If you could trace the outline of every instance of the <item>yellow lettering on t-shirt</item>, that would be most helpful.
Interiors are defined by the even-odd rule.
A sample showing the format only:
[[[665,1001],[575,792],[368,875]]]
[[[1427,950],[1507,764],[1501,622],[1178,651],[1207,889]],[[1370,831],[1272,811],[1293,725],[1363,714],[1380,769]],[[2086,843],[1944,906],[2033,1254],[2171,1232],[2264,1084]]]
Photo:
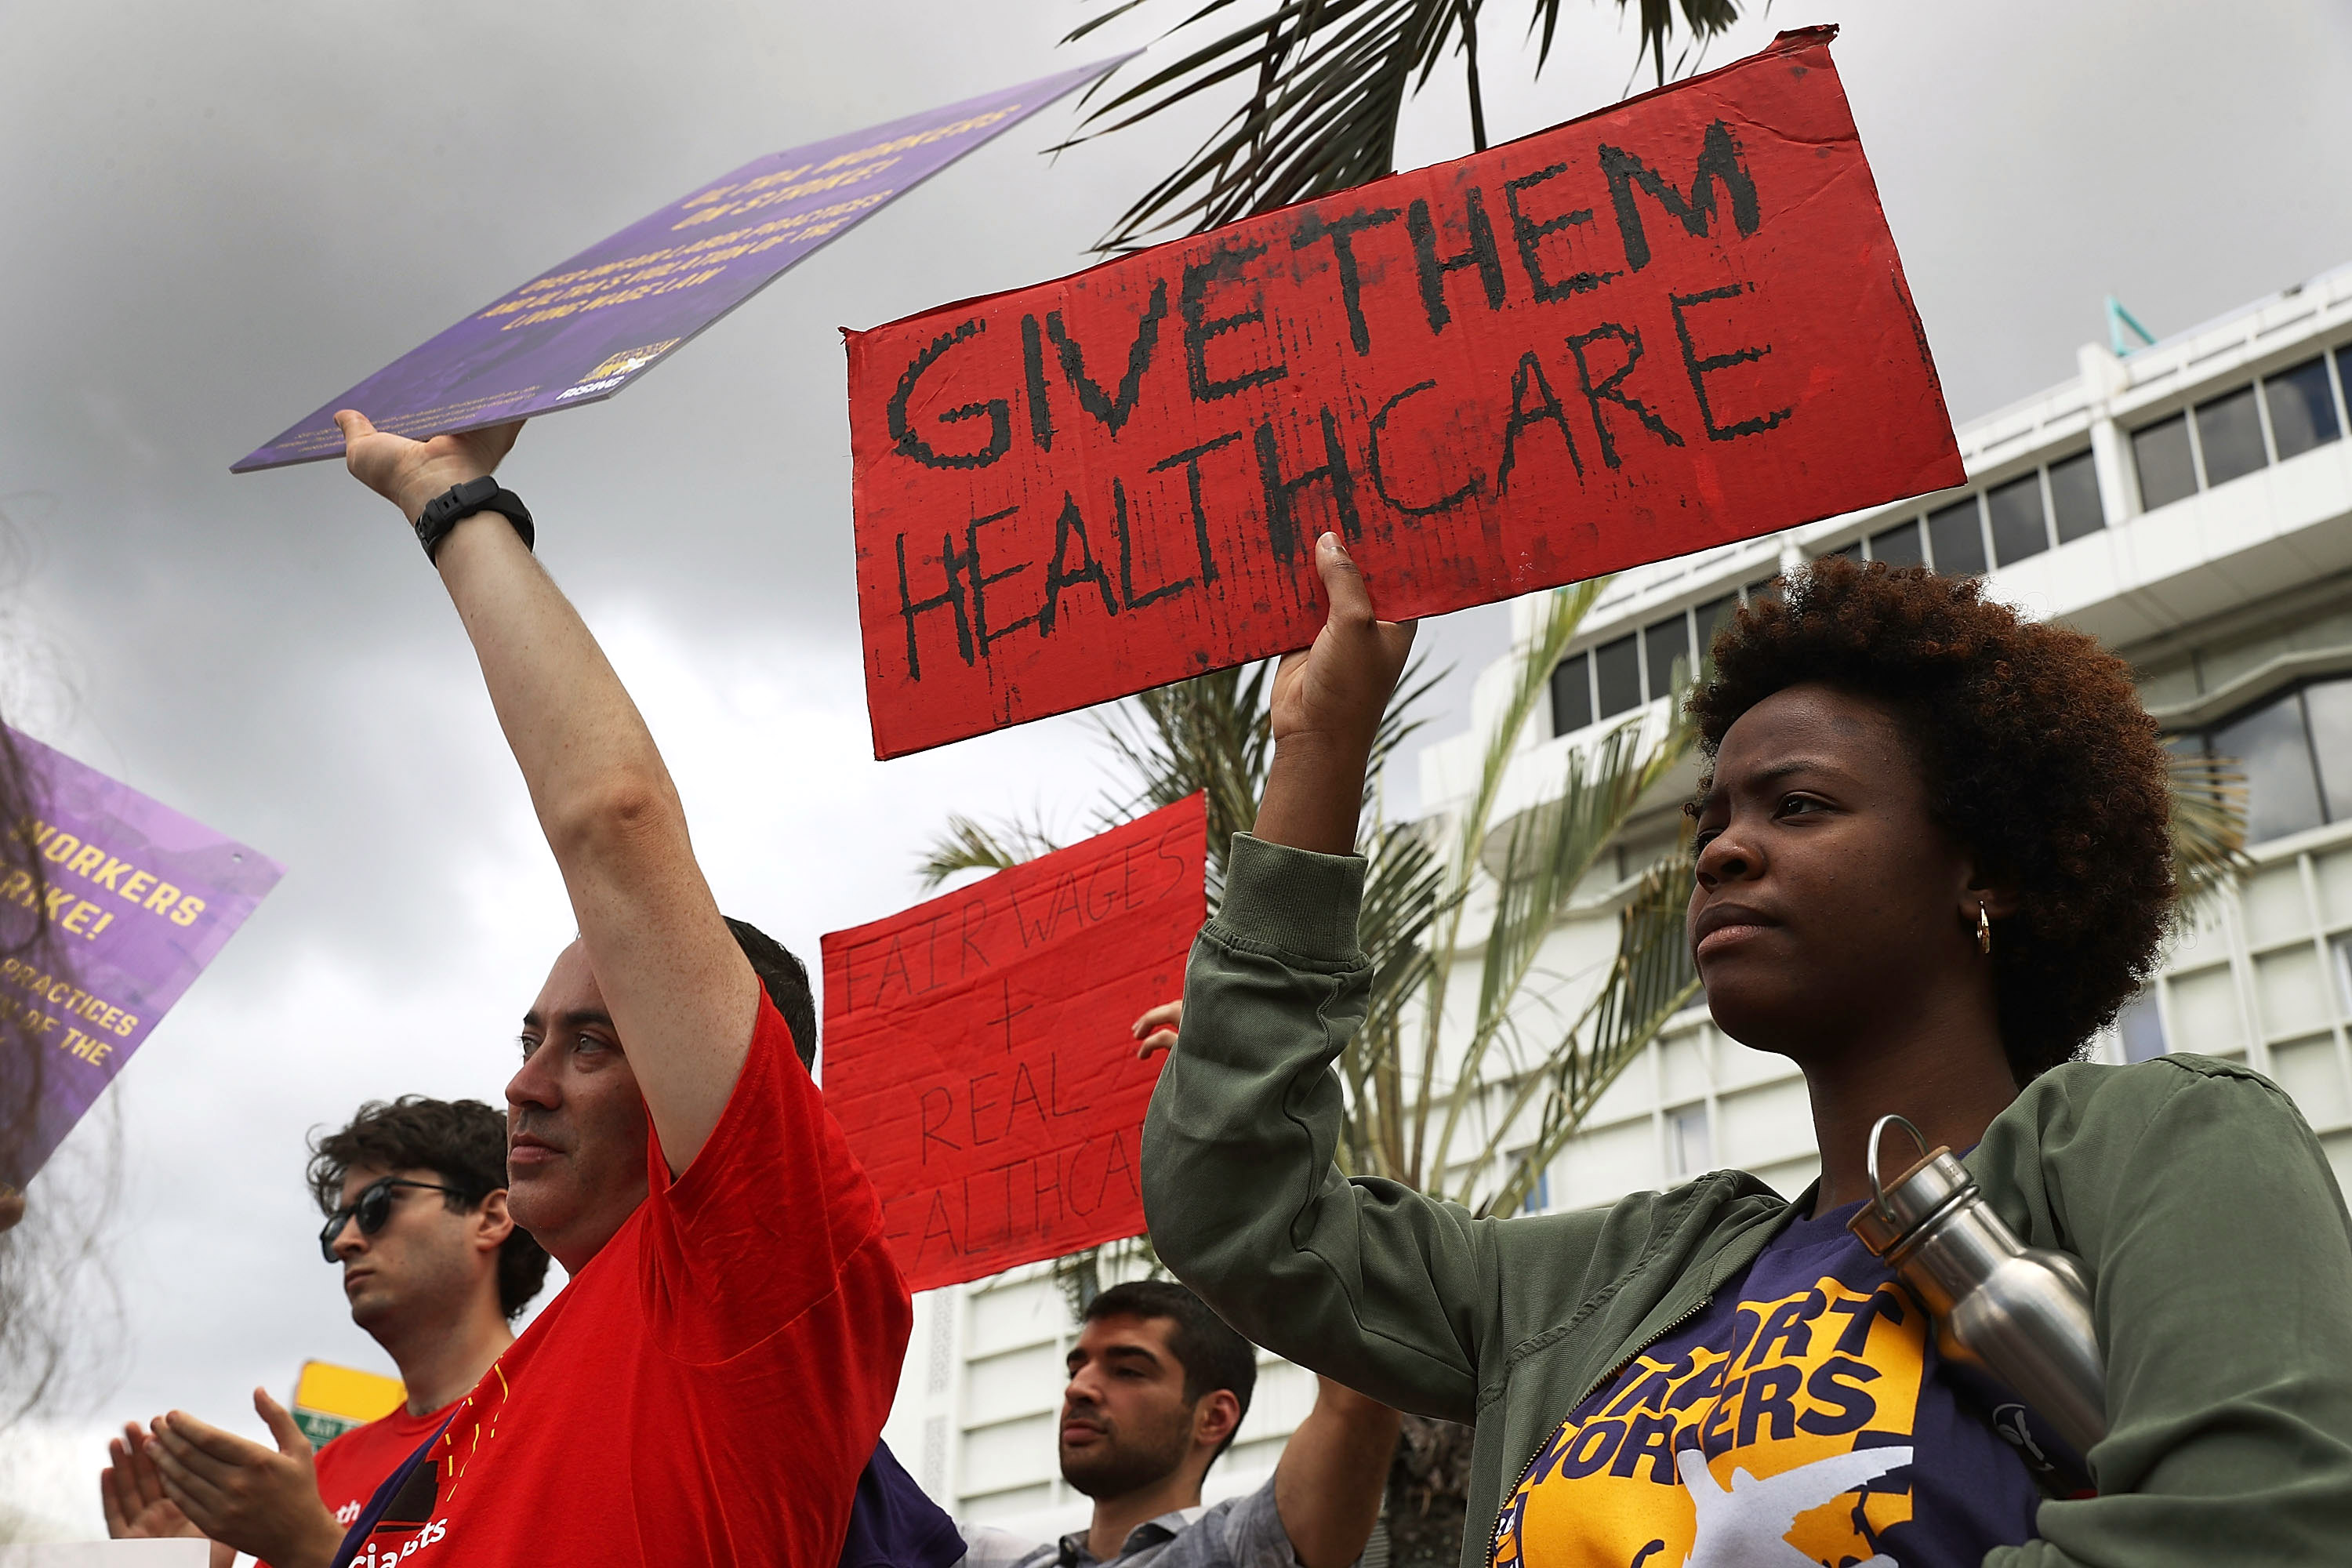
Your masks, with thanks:
[[[1912,1517],[1908,1486],[1880,1479],[1907,1465],[1926,1359],[1927,1314],[1891,1285],[1867,1294],[1825,1276],[1813,1287],[1774,1301],[1742,1304],[1740,1342],[1732,1351],[1698,1347],[1670,1360],[1643,1354],[1621,1376],[1608,1403],[1582,1420],[1570,1416],[1535,1458],[1505,1504],[1490,1550],[1493,1568],[1764,1562],[1778,1542],[1816,1563],[1860,1563],[1876,1555],[1875,1536]]]

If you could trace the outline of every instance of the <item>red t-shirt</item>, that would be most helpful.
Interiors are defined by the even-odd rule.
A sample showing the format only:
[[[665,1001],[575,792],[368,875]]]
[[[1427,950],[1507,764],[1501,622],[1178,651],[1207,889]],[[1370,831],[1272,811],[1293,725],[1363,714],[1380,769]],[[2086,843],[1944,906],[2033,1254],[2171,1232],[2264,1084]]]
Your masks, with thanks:
[[[721,1120],[691,1165],[673,1182],[656,1137],[649,1149],[649,1197],[483,1377],[351,1564],[369,1568],[431,1554],[418,1568],[570,1563],[828,1568],[838,1557],[856,1485],[887,1416],[912,1317],[908,1295],[880,1233],[880,1203],[793,1050],[788,1028],[763,994],[748,1057]]]
[[[341,1435],[318,1450],[314,1462],[320,1498],[340,1526],[347,1529],[355,1522],[385,1478],[436,1430],[448,1413],[446,1409],[421,1415],[411,1415],[404,1404],[386,1415]]]

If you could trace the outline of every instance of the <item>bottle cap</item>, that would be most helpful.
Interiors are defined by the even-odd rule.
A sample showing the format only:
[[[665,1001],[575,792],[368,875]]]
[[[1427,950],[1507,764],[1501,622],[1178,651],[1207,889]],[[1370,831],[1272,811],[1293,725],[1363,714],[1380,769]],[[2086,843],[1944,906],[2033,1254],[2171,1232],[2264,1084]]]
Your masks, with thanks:
[[[1930,1152],[1916,1127],[1901,1115],[1887,1115],[1874,1125],[1866,1163],[1873,1194],[1849,1222],[1849,1227],[1875,1256],[1885,1257],[1927,1221],[1975,1190],[1973,1179],[1948,1147],[1939,1145]],[[1921,1157],[1890,1182],[1882,1181],[1879,1172],[1879,1148],[1887,1127],[1898,1123],[1922,1152]]]

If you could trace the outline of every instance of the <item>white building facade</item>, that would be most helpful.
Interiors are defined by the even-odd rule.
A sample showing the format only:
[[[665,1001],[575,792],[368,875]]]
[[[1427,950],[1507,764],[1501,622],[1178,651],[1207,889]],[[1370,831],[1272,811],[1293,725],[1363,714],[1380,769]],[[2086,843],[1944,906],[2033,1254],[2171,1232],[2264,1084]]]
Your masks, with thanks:
[[[1611,583],[1553,675],[1550,710],[1523,739],[1504,791],[1505,816],[1556,793],[1570,752],[1633,719],[1661,724],[1675,660],[1688,661],[1731,607],[1797,562],[1834,552],[1985,576],[1990,595],[2089,632],[2129,661],[2172,745],[2238,758],[2248,779],[2252,869],[2170,945],[2161,973],[2095,1049],[2099,1059],[2124,1062],[2178,1048],[2242,1060],[2282,1084],[2318,1131],[2342,1181],[2352,1182],[2352,266],[2123,358],[2085,346],[2076,378],[1960,429],[1967,487],[1628,572]],[[1055,1534],[1087,1517],[1055,1467],[1055,1419],[1073,1325],[1064,1292],[1043,1267],[919,1298],[915,1333],[887,1439],[929,1491],[963,1517]],[[1792,1194],[1818,1173],[1803,1081],[1788,1063],[1725,1039],[1699,1006],[1683,1012],[1605,1095],[1538,1185],[1539,1205],[1579,1208],[1719,1167],[1745,1167]],[[1675,836],[1688,768],[1645,801],[1610,864],[1596,869],[1544,957],[1558,999],[1589,983],[1615,949],[1617,900]],[[1312,1378],[1269,1358],[1241,1440],[1212,1476],[1211,1499],[1257,1484],[1313,1400]],[[1471,791],[1513,668],[1507,658],[1478,676],[1469,731],[1432,743],[1419,757],[1425,805],[1444,813]],[[1515,605],[1515,632],[1527,636],[1533,610]]]

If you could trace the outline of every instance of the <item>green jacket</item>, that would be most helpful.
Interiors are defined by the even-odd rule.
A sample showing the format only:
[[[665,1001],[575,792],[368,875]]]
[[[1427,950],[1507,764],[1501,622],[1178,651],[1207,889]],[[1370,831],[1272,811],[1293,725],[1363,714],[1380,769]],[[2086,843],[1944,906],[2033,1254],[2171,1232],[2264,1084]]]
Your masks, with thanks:
[[[1498,1505],[1531,1457],[1578,1403],[1748,1265],[1795,1211],[1753,1175],[1726,1171],[1587,1212],[1485,1220],[1383,1179],[1346,1179],[1334,1165],[1342,1097],[1330,1064],[1364,1016],[1368,970],[1356,936],[1363,864],[1235,837],[1220,915],[1203,930],[1190,961],[1181,1042],[1159,1081],[1142,1138],[1143,1198],[1158,1255],[1240,1331],[1275,1352],[1408,1411],[1475,1425],[1465,1568],[1486,1563]],[[2107,1376],[2110,1433],[2087,1457],[2102,1496],[2042,1504],[2037,1542],[1989,1553],[1988,1568],[2208,1568],[2220,1563],[2352,1563],[2352,1223],[2315,1137],[2284,1094],[2257,1074],[2226,1062],[2176,1055],[2126,1068],[2073,1063],[2040,1076],[1993,1122],[1966,1163],[1992,1206],[2028,1244],[2066,1249],[2090,1273]]]

